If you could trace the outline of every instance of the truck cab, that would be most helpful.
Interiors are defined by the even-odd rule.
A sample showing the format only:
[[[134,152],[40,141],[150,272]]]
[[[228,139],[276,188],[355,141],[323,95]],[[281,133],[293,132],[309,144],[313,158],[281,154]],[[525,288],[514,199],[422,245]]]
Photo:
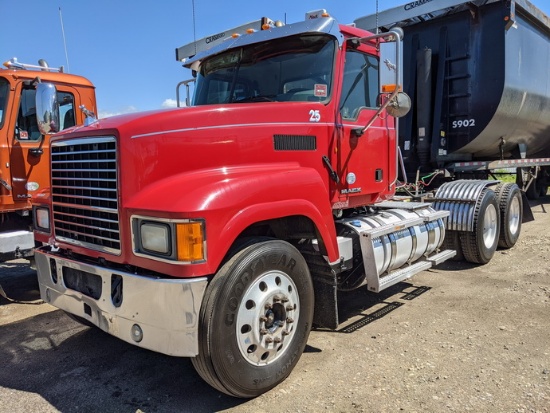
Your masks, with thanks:
[[[35,252],[41,293],[45,301],[129,343],[169,355],[192,358],[196,370],[212,387],[236,397],[254,397],[272,388],[286,378],[302,354],[312,326],[338,327],[337,293],[365,286],[376,293],[452,257],[455,251],[441,251],[446,211],[436,211],[423,202],[391,202],[397,185],[397,143],[394,117],[407,113],[407,98],[399,91],[400,30],[378,35],[339,23],[324,12],[287,26],[264,19],[257,29],[244,27],[242,33],[216,34],[204,41],[213,47],[203,50],[191,44],[192,55],[177,54],[180,61],[197,76],[192,106],[175,109],[132,114],[99,120],[90,126],[56,135],[51,142],[51,194],[34,205],[36,239],[45,244]]]
[[[64,73],[59,69],[50,68],[44,63],[40,66],[23,64],[14,59],[4,62],[5,69],[0,69],[0,216],[1,223],[0,238],[0,261],[21,257],[31,257],[35,245],[32,230],[32,202],[44,197],[49,187],[50,166],[49,162],[50,134],[42,134],[39,130],[36,111],[36,85],[40,82],[49,82],[57,87],[56,101],[60,114],[58,130],[64,130],[84,123],[84,116],[78,108],[81,104],[96,111],[94,88],[91,82],[82,77]]]

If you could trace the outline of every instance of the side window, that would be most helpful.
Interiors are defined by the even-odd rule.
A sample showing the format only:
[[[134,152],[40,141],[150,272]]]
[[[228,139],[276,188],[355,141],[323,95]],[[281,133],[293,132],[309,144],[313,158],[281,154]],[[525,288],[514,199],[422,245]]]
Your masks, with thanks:
[[[0,78],[0,128],[2,128],[4,123],[5,113],[5,108],[7,103],[9,87],[9,83],[3,78]]]
[[[41,136],[38,126],[36,116],[35,97],[37,92],[33,89],[23,89],[22,91],[16,129],[16,139],[23,141],[36,141],[40,140]],[[57,96],[60,112],[60,130],[62,130],[75,125],[74,104],[74,96],[66,92],[58,92]]]
[[[75,118],[74,97],[72,94],[65,92],[58,92],[57,97],[59,105],[60,113],[60,131],[76,125]]]
[[[344,72],[342,93],[340,103],[340,113],[344,119],[357,119],[360,108],[373,108],[377,106],[378,93],[379,89],[378,80],[378,61],[376,57],[353,50],[346,51],[346,60]]]
[[[16,128],[16,136],[18,140],[25,141],[38,141],[41,137],[36,117],[35,96],[35,89],[23,89],[21,96],[19,109]]]

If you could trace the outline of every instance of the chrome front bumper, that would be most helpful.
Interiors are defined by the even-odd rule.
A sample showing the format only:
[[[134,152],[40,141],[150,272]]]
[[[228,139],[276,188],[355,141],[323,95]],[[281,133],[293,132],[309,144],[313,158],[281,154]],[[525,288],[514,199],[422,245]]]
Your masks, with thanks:
[[[207,278],[183,279],[165,279],[140,276],[125,272],[83,263],[68,259],[49,251],[49,246],[35,250],[35,257],[41,296],[44,301],[54,306],[84,319],[112,335],[134,345],[172,356],[191,357],[198,355],[198,320],[202,299],[207,283]],[[123,283],[118,289],[118,297],[112,297],[113,279]],[[69,278],[74,289],[68,288],[66,284]],[[136,335],[136,331],[141,331],[142,335]]]

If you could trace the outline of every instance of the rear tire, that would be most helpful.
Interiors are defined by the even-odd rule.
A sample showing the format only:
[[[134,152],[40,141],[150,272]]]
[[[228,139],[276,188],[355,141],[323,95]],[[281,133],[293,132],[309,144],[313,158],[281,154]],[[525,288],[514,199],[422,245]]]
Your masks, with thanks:
[[[498,243],[499,238],[500,218],[499,208],[496,196],[493,190],[489,189],[484,189],[481,193],[476,203],[474,214],[474,228],[472,232],[461,232],[460,238],[463,253],[466,261],[479,264],[485,264],[489,262],[495,253]]]
[[[222,266],[207,288],[202,303],[199,321],[199,354],[191,360],[199,375],[208,383],[217,389],[231,396],[245,398],[255,397],[273,388],[288,376],[298,361],[305,347],[312,324],[314,303],[313,287],[308,267],[300,252],[286,241],[275,240],[256,243],[240,250]]]
[[[499,184],[495,190],[498,198],[500,213],[500,232],[498,246],[507,249],[513,247],[519,238],[521,231],[521,226],[523,218],[523,203],[520,189],[516,184],[510,183]]]

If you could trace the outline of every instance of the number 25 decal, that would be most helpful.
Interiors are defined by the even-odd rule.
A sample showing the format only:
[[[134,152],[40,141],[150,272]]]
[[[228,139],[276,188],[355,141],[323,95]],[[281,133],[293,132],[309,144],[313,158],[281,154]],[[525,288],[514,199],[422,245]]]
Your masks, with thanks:
[[[321,116],[319,110],[310,110],[309,112],[310,118],[310,122],[318,122],[321,120]]]

